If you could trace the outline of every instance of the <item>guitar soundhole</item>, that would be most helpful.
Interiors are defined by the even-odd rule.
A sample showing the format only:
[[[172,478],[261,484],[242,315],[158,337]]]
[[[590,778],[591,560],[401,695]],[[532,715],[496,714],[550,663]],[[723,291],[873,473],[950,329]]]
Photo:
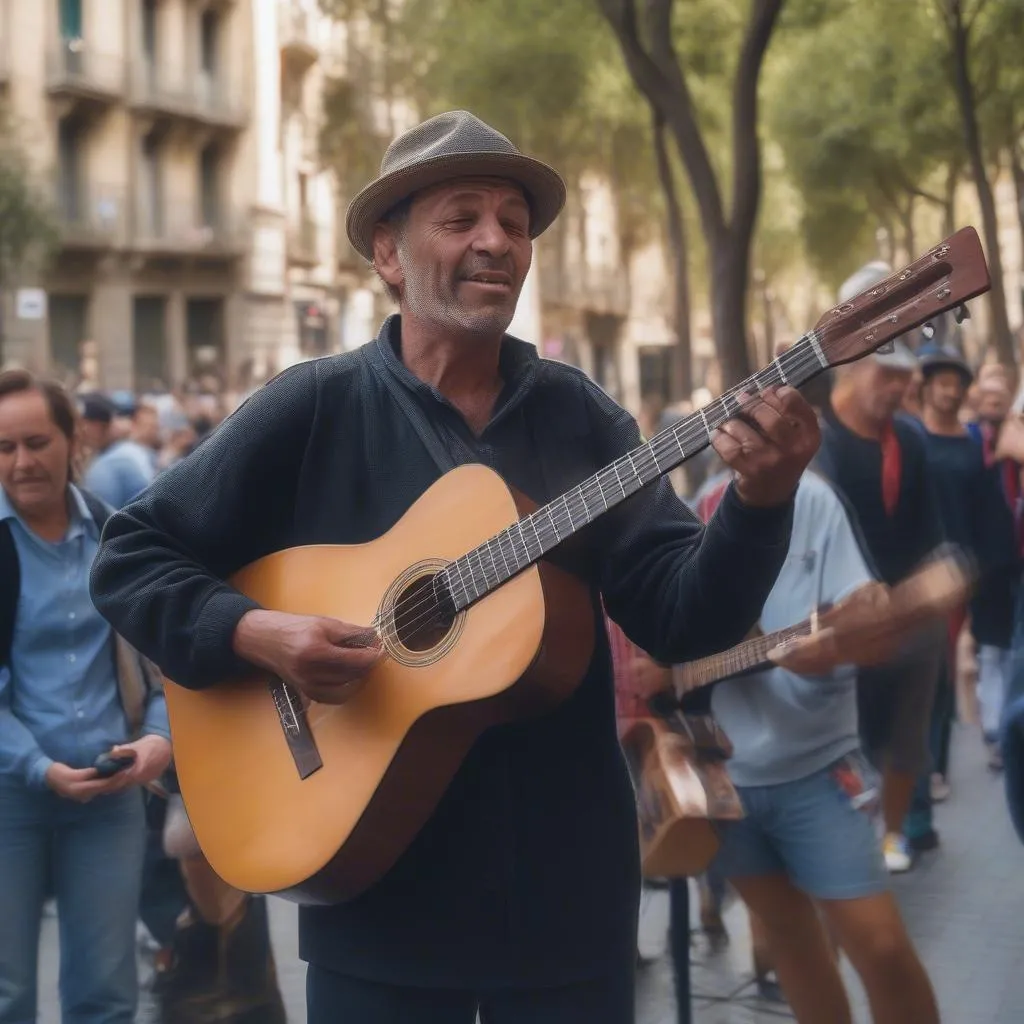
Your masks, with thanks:
[[[451,631],[455,620],[455,611],[446,587],[436,577],[436,573],[418,577],[401,591],[394,605],[394,630],[400,644],[407,650],[414,653],[430,651],[441,643]]]

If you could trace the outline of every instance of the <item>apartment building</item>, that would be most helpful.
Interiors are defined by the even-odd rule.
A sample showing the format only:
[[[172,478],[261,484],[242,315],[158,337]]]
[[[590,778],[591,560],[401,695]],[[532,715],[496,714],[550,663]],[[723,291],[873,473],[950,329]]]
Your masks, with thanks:
[[[250,197],[251,252],[244,287],[245,326],[247,358],[257,380],[300,360],[339,349],[341,310],[338,282],[338,237],[343,231],[334,176],[319,165],[319,132],[325,76],[333,70],[343,28],[323,16],[316,0],[251,0],[252,39],[251,62],[256,116],[243,144]]]
[[[218,0],[5,0],[0,11],[6,101],[24,128],[25,141],[51,195],[60,234],[60,249],[44,280],[48,303],[41,319],[7,318],[7,357],[68,376],[78,372],[84,342],[96,343],[100,383],[111,388],[180,381],[206,368],[221,370],[232,362],[229,341],[240,336],[240,279],[248,242],[241,141],[252,118],[248,57],[250,21],[246,3]]]
[[[331,176],[318,167],[317,142],[321,86],[335,28],[320,13],[315,0],[0,0],[0,85],[51,196],[60,232],[60,248],[42,283],[48,300],[42,317],[20,318],[15,302],[8,301],[4,358],[69,377],[79,372],[84,346],[98,355],[98,383],[107,388],[148,387],[155,381],[173,385],[212,372],[232,388],[338,346],[336,193]]]

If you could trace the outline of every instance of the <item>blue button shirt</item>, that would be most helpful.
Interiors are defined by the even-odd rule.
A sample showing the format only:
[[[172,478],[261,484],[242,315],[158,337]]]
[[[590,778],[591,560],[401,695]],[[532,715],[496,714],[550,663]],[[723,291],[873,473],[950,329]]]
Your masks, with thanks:
[[[135,498],[150,485],[155,477],[155,454],[129,439],[116,442],[97,455],[85,473],[84,486],[116,510],[122,508]]]
[[[66,537],[57,543],[48,542],[31,531],[16,513],[0,488],[0,519],[8,521],[19,560],[21,581],[10,666],[0,668],[0,775],[20,777],[32,787],[44,788],[47,768],[56,760],[77,769],[91,766],[98,754],[130,739],[117,685],[112,630],[90,601],[89,572],[98,547],[99,529],[78,490],[71,486],[72,513]],[[153,695],[147,706],[142,732],[170,738],[164,696]]]

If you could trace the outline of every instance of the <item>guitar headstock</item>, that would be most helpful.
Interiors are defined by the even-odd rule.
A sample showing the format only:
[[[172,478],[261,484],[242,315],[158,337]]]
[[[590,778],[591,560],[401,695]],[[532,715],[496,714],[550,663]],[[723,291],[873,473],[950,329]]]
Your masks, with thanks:
[[[989,290],[990,276],[980,240],[974,227],[964,227],[906,267],[847,301],[835,306],[821,317],[815,328],[820,347],[830,367],[852,362],[867,355],[893,339]]]

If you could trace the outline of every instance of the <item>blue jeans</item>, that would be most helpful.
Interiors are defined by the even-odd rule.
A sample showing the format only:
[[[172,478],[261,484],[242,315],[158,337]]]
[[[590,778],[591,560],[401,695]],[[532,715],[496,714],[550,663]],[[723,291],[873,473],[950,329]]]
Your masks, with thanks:
[[[37,1013],[37,967],[42,908],[50,882],[58,904],[60,951],[60,992],[63,1024],[134,1024],[138,1000],[135,934],[145,842],[145,823],[141,791],[135,789],[80,805],[51,793],[31,791],[19,781],[0,776],[0,1024],[35,1024]]]

